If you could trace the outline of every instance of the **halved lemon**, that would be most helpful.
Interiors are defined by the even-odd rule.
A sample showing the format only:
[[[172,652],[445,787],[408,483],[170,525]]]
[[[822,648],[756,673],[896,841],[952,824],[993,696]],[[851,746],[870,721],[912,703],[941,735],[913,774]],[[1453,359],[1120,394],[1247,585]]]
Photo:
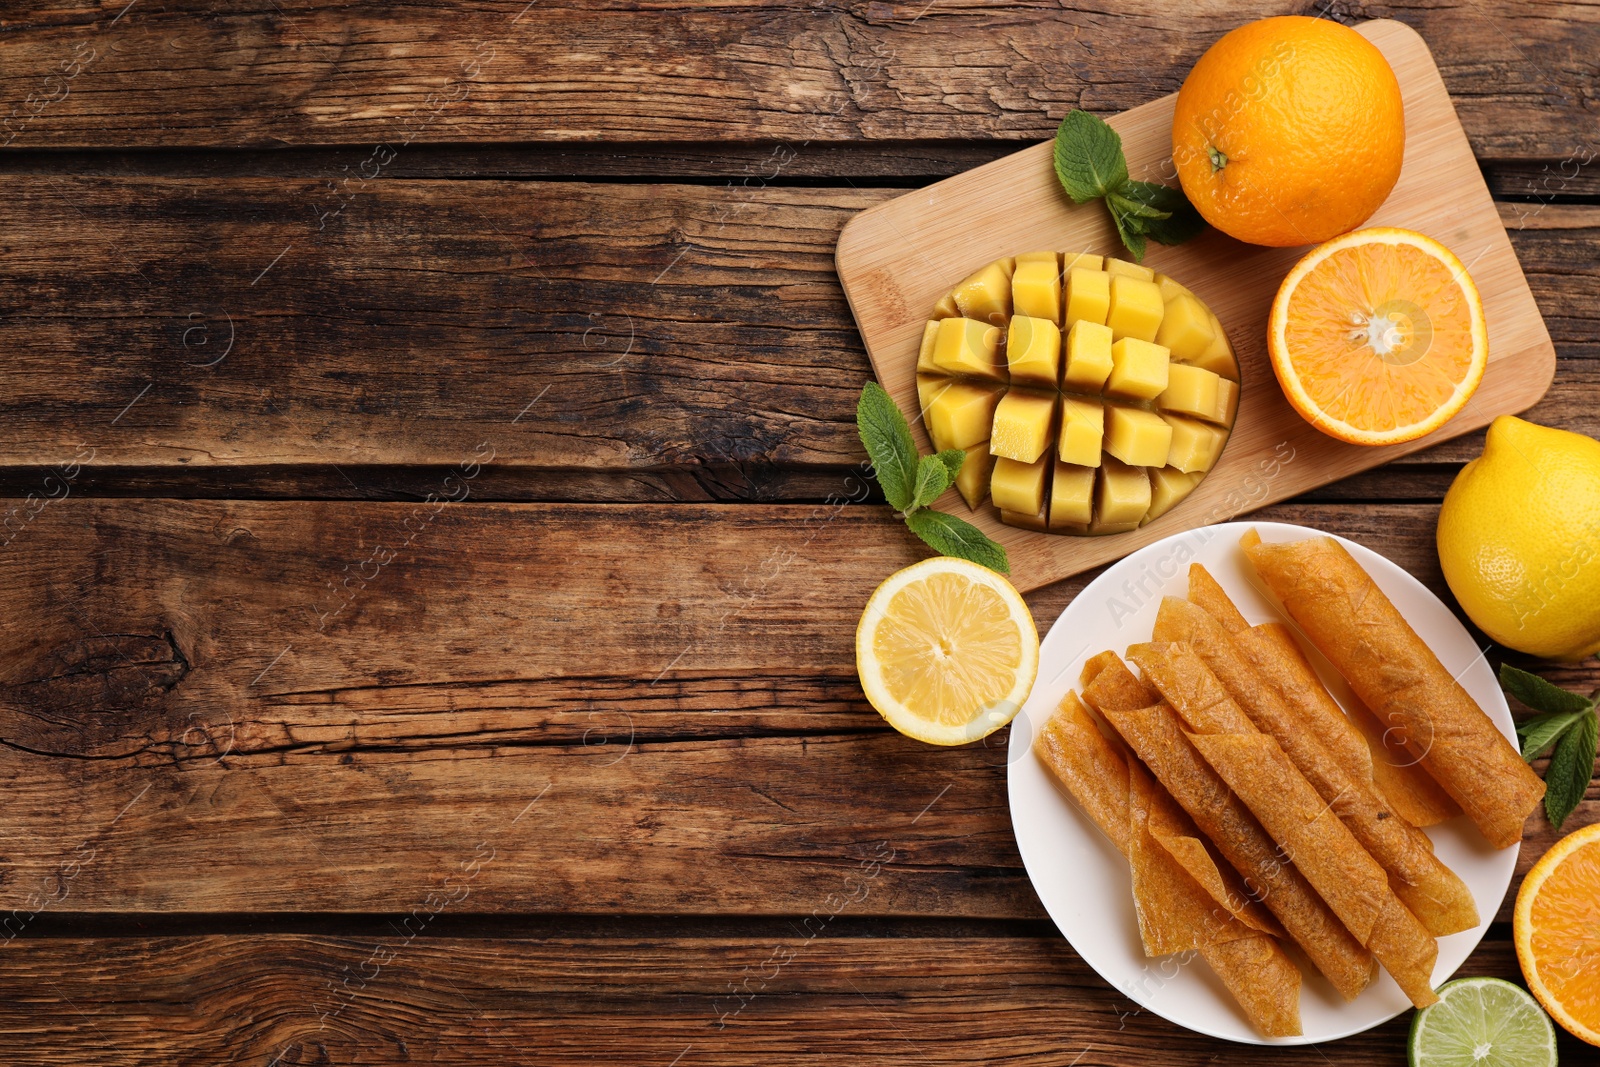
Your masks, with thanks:
[[[1594,824],[1569,835],[1557,842],[1528,873],[1518,894],[1513,917],[1513,932],[1517,955],[1529,988],[1553,1019],[1572,1034],[1591,1045],[1600,1045],[1600,824]]]
[[[956,745],[979,740],[1012,720],[1026,698],[1038,671],[1039,638],[1029,610],[1019,593],[1003,576],[980,565],[954,557],[935,557],[902,569],[881,583],[868,601],[856,633],[856,659],[861,685],[871,705],[900,733],[931,744]]]
[[[1291,405],[1312,425],[1338,439],[1357,444],[1382,445],[1414,440],[1440,427],[1465,405],[1482,380],[1488,357],[1488,338],[1480,296],[1464,264],[1442,244],[1418,232],[1394,228],[1370,228],[1355,231],[1315,247],[1288,273],[1274,301],[1269,322],[1269,351],[1274,370]]]

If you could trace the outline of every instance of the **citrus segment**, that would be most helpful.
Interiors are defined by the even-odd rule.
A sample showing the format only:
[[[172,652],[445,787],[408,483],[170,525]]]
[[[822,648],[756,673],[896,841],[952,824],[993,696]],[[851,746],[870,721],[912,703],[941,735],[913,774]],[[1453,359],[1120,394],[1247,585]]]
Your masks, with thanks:
[[[928,743],[951,745],[977,740],[1009,722],[1028,695],[1038,668],[1038,635],[1026,604],[1006,579],[979,565],[951,557],[935,557],[897,572],[878,587],[864,610],[855,639],[858,671],[867,700],[900,732]]]
[[[1527,875],[1516,901],[1513,930],[1518,957],[1530,989],[1555,1020],[1581,1040],[1600,1046],[1600,823],[1575,832],[1560,840]]]
[[[1408,1042],[1408,1056],[1411,1067],[1555,1067],[1557,1060],[1556,1036],[1550,1022],[1527,992],[1508,982],[1493,978],[1466,978],[1447,983],[1438,990],[1439,1001],[1415,1015]]]
[[[1394,228],[1372,228],[1351,233],[1319,246],[1300,261],[1286,277],[1273,304],[1269,328],[1269,349],[1274,369],[1290,403],[1310,424],[1340,440],[1378,446],[1412,440],[1439,427],[1464,406],[1481,380],[1487,363],[1487,335],[1480,297],[1465,267],[1448,249],[1422,234]]]

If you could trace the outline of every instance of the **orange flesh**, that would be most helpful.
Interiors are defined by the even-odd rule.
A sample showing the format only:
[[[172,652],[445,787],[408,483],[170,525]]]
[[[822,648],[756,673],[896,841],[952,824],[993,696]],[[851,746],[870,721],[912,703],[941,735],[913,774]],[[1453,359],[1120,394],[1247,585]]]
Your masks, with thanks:
[[[1531,946],[1540,980],[1567,1012],[1592,1031],[1600,1029],[1600,840],[1572,851],[1548,876],[1535,898],[1531,910]]]
[[[1448,265],[1411,246],[1375,243],[1335,251],[1301,280],[1290,298],[1285,336],[1294,371],[1311,398],[1327,415],[1363,430],[1384,431],[1416,424],[1445,404],[1470,372],[1473,350],[1471,309]]]

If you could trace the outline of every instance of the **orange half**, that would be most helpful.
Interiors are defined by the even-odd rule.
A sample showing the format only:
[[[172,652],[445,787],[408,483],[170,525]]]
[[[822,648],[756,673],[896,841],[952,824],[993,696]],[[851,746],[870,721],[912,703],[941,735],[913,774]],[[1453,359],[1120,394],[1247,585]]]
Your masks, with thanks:
[[[1600,1046],[1600,824],[1594,824],[1562,838],[1529,872],[1518,894],[1514,913],[1513,932],[1517,955],[1530,990],[1556,1022],[1585,1042]]]
[[[1352,232],[1314,248],[1288,273],[1274,301],[1269,324],[1269,350],[1274,370],[1290,403],[1310,424],[1338,439],[1357,444],[1382,445],[1414,440],[1440,427],[1464,406],[1482,379],[1488,356],[1487,333],[1480,296],[1463,263],[1443,245],[1421,233],[1395,228],[1370,228]]]

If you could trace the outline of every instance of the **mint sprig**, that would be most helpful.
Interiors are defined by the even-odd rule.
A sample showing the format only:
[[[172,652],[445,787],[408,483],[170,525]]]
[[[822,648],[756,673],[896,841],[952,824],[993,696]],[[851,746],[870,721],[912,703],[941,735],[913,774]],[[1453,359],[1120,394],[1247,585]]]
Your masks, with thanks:
[[[1199,234],[1206,227],[1203,219],[1178,188],[1130,179],[1120,137],[1106,122],[1082,110],[1072,110],[1063,118],[1056,135],[1053,154],[1055,172],[1064,190],[1078,204],[1104,199],[1123,243],[1138,262],[1143,260],[1147,239],[1169,245],[1181,244]]]
[[[1583,799],[1594,770],[1600,726],[1595,708],[1600,701],[1600,691],[1587,698],[1559,687],[1531,673],[1503,664],[1499,676],[1504,690],[1537,713],[1516,725],[1524,759],[1530,762],[1553,749],[1545,777],[1547,790],[1544,801],[1548,821],[1557,829]]]
[[[857,405],[857,429],[887,502],[899,512],[913,532],[939,553],[970,560],[1003,574],[1010,573],[1006,551],[976,527],[956,517],[928,507],[953,484],[967,455],[959,448],[920,457],[908,425],[898,406],[876,382],[867,382]]]

